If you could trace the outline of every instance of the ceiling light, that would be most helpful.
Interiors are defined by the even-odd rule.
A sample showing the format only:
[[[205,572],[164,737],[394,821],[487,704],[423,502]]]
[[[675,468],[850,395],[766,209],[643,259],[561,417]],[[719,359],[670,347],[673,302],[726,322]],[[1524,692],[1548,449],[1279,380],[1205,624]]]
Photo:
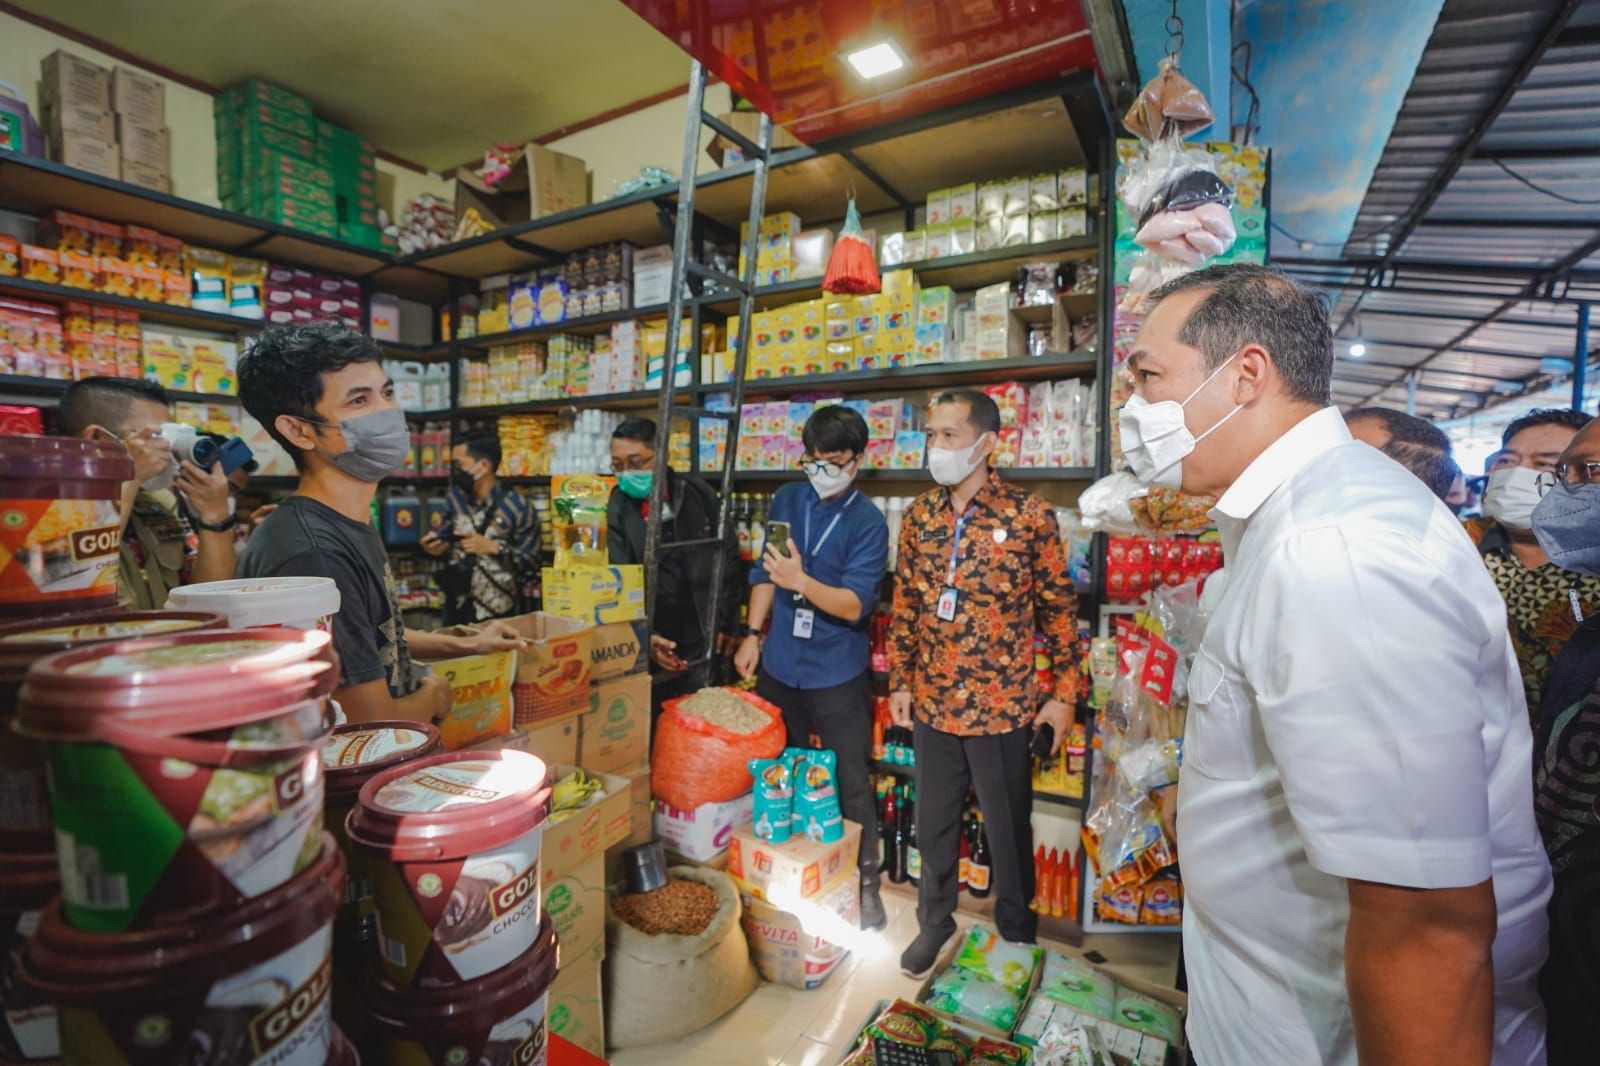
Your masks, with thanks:
[[[1354,342],[1349,346],[1348,353],[1350,357],[1358,359],[1365,356],[1367,349],[1364,343],[1358,342]]]
[[[907,64],[907,60],[900,50],[891,42],[883,41],[863,48],[852,50],[845,57],[859,76],[865,79],[877,78],[904,68]]]

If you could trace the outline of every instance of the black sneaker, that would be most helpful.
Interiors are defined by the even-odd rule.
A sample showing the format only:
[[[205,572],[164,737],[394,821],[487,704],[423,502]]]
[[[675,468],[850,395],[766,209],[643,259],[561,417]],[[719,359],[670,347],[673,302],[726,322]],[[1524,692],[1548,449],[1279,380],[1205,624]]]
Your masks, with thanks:
[[[861,891],[859,927],[866,932],[883,928],[887,925],[887,917],[881,899],[878,880],[874,880],[861,882]]]
[[[917,979],[925,978],[935,965],[940,955],[956,940],[959,930],[952,928],[947,934],[925,929],[921,930],[918,936],[901,956],[901,972],[906,976]]]

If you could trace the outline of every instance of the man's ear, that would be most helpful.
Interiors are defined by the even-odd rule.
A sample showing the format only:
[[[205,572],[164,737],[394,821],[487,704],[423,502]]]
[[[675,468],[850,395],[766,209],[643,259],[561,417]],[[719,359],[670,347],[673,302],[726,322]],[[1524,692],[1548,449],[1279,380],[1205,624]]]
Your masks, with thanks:
[[[1250,344],[1239,351],[1235,361],[1240,369],[1234,389],[1233,402],[1239,405],[1246,405],[1263,395],[1273,380],[1281,376],[1266,349],[1258,344]]]
[[[285,414],[281,414],[275,418],[274,426],[280,434],[296,446],[306,451],[315,451],[317,444],[317,440],[314,429],[301,419]]]

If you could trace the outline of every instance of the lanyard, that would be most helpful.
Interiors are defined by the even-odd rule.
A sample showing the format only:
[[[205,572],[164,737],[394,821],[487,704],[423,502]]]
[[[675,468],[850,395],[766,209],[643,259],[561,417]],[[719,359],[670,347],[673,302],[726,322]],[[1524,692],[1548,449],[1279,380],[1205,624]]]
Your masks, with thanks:
[[[947,574],[947,587],[954,587],[954,579],[959,556],[959,549],[964,526],[976,511],[976,504],[971,504],[964,513],[954,519],[954,528],[950,561]]]
[[[808,509],[805,513],[804,529],[805,545],[803,553],[807,562],[814,560],[816,552],[820,550],[839,522],[845,512],[859,494],[859,490],[854,489],[824,531],[814,546],[811,545],[811,525],[812,509]]]

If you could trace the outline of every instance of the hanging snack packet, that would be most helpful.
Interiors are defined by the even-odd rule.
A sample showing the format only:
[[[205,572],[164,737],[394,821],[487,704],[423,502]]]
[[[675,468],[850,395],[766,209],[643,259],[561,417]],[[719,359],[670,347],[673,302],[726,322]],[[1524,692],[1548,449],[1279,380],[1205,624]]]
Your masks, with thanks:
[[[790,839],[792,832],[794,790],[791,783],[790,768],[782,759],[752,759],[748,765],[754,780],[754,814],[753,829],[757,836],[774,844],[785,843]]]
[[[834,751],[822,750],[809,752],[802,774],[797,780],[796,810],[801,816],[805,838],[814,842],[831,843],[842,839],[844,831],[842,815],[837,792],[835,771],[836,757]]]
[[[1001,939],[995,931],[974,925],[954,962],[954,966],[996,982],[1004,986],[1019,998],[1027,992],[1043,951],[1035,945],[1013,945]]]
[[[945,1014],[978,1022],[998,1031],[1009,1033],[1016,1025],[1020,1008],[1020,998],[1004,985],[971,971],[952,966],[935,980],[925,1001],[928,1007]]]

